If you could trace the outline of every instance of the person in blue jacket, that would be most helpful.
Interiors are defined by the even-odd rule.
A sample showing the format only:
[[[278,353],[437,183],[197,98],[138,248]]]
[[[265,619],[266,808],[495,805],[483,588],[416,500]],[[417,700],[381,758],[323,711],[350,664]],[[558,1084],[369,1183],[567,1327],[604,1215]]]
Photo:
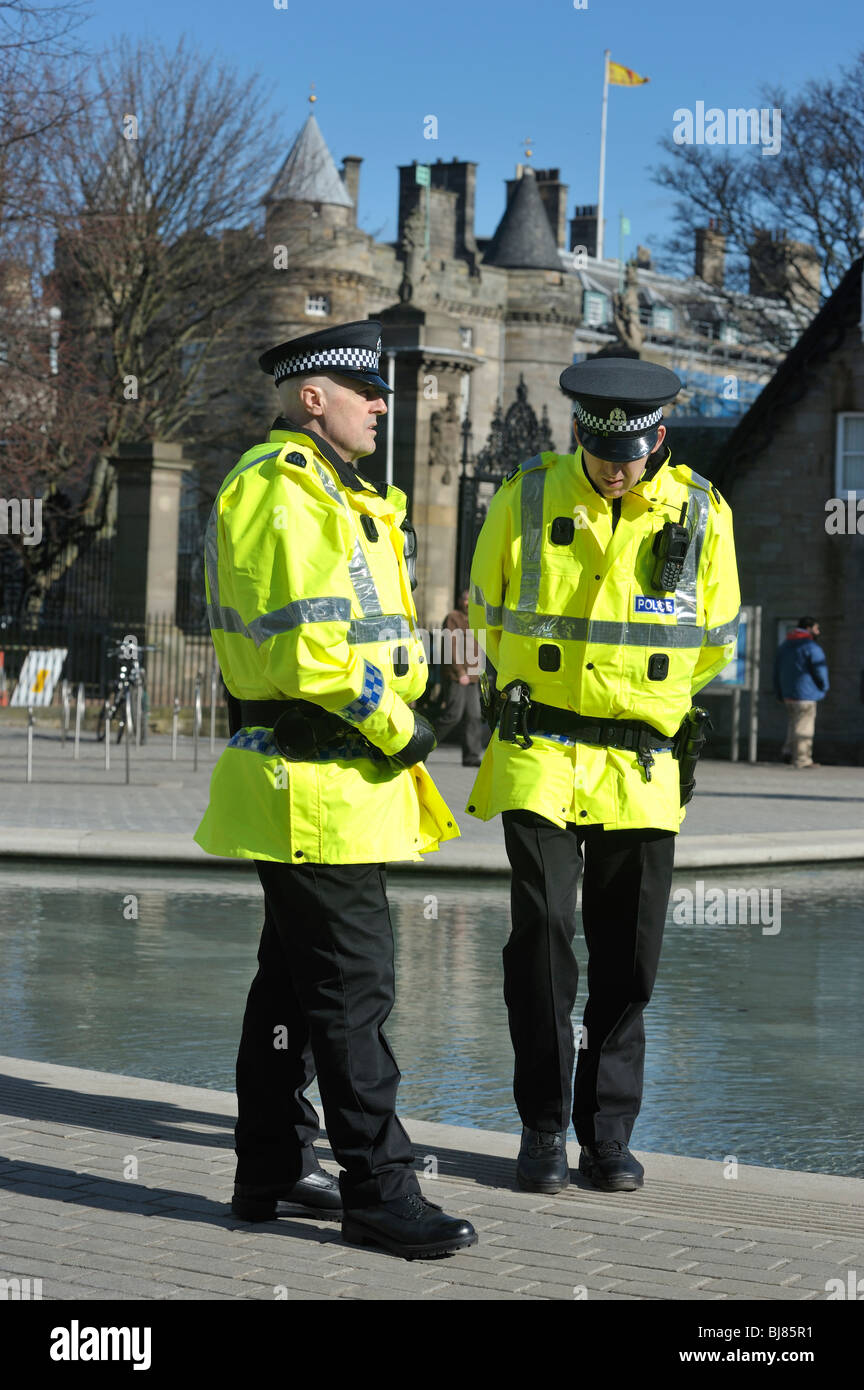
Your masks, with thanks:
[[[806,616],[799,619],[797,627],[790,630],[776,652],[774,671],[774,687],[777,698],[785,703],[787,711],[787,732],[782,751],[784,761],[798,768],[816,767],[812,755],[817,703],[823,699],[829,688],[828,668],[824,651],[815,639],[821,634],[818,620]]]

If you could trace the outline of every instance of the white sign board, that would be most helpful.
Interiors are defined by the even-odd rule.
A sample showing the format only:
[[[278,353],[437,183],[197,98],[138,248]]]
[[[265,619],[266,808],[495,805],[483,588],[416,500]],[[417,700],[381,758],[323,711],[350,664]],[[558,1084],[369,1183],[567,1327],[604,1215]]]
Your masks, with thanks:
[[[28,650],[10,702],[11,706],[48,706],[51,702],[54,691],[69,649]]]

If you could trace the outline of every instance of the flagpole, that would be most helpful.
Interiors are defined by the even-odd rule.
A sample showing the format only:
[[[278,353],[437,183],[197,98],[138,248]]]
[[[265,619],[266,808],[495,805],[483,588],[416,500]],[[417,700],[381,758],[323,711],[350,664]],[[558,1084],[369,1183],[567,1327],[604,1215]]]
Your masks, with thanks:
[[[597,260],[602,260],[604,252],[604,203],[606,137],[608,92],[608,73],[610,50],[605,50],[604,57],[604,75],[601,122],[601,135],[599,181],[598,190],[596,256]]]

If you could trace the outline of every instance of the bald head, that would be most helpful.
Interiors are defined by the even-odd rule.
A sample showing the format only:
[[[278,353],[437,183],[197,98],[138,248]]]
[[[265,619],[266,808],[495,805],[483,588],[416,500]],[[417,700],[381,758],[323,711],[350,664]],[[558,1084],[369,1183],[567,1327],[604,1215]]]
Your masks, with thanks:
[[[278,384],[277,391],[283,413],[300,426],[314,427],[314,416],[310,407],[326,399],[326,391],[333,383],[331,378],[324,374],[290,377]],[[322,394],[313,396],[309,388]]]
[[[375,452],[377,416],[387,413],[387,406],[377,387],[366,382],[330,373],[321,373],[290,377],[280,382],[277,389],[283,413],[302,430],[311,430],[326,440],[347,461],[351,462]]]

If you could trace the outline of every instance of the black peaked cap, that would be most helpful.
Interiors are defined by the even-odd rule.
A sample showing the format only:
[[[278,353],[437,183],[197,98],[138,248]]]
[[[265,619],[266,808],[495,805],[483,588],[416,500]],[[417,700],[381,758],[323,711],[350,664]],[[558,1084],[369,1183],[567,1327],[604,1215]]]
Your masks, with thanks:
[[[374,385],[387,392],[391,389],[379,374],[379,361],[381,353],[381,323],[374,320],[362,320],[334,326],[293,339],[269,349],[259,357],[259,365],[264,372],[274,376],[275,384],[295,376],[329,372]]]

